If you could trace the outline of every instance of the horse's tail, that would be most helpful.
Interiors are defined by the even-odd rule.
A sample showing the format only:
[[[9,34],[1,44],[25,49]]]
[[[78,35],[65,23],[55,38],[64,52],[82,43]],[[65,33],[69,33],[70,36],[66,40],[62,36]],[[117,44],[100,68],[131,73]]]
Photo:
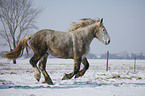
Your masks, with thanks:
[[[17,58],[22,56],[23,54],[24,48],[26,48],[27,55],[28,57],[28,51],[29,45],[28,47],[27,41],[30,40],[31,36],[26,36],[26,37],[19,41],[15,49],[12,51],[8,53],[3,53],[5,54],[0,55],[1,56],[5,58],[7,58],[13,60],[17,59]]]

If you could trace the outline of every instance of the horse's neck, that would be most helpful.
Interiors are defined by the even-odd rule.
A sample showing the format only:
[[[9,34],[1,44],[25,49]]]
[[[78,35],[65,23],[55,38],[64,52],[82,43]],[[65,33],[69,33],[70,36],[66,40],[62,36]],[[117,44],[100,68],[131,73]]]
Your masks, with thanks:
[[[95,30],[97,25],[96,24],[92,24],[92,25],[85,27],[82,31],[82,36],[84,40],[85,40],[90,44],[94,38],[94,30]]]
[[[73,38],[74,38],[74,37],[83,39],[83,42],[84,40],[86,44],[87,42],[89,46],[90,44],[95,37],[95,36],[94,32],[96,28],[98,25],[97,23],[90,25],[84,28],[77,29],[77,30],[69,32],[72,34]]]

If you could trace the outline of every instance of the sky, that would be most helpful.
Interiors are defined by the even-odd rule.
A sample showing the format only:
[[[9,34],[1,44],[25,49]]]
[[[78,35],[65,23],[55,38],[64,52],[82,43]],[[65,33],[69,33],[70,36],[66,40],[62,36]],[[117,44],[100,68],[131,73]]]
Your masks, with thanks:
[[[84,18],[90,18],[94,19],[99,17],[104,19],[103,23],[107,30],[111,38],[111,43],[107,46],[95,38],[92,42],[90,48],[90,53],[99,54],[106,53],[106,51],[110,51],[110,53],[118,53],[123,52],[134,53],[138,53],[142,52],[145,53],[145,0],[33,0],[33,6],[42,10],[38,17],[36,25],[38,26],[38,28],[36,32],[40,30],[43,29],[51,29],[60,31],[67,32],[68,30],[71,26],[72,22],[79,22],[79,19]]]

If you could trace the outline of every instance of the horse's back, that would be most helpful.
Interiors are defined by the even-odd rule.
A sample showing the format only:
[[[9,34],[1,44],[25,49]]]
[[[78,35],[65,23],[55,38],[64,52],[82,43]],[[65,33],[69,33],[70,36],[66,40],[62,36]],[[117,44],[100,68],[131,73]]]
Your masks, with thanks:
[[[35,54],[35,52],[39,54],[39,53],[43,52],[44,54],[46,51],[50,54],[56,57],[65,58],[72,58],[73,56],[72,51],[73,53],[72,44],[72,38],[69,32],[61,32],[48,29],[43,29],[45,30],[41,30],[36,33],[32,36],[30,41],[29,42],[30,46],[34,52]]]

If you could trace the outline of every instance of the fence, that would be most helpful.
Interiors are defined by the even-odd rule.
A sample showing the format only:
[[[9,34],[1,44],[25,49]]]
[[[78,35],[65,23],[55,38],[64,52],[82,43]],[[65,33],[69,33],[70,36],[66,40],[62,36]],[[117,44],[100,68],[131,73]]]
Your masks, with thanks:
[[[109,59],[108,57],[108,61],[105,60],[107,59],[88,59],[88,61],[90,65],[88,72],[89,71],[106,71],[107,68],[107,71],[133,71],[131,72],[145,71],[145,60],[139,60],[137,59],[133,60],[113,59]],[[73,62],[74,63],[73,59],[48,59],[47,66],[46,66],[47,68],[46,69],[50,71],[59,71],[57,70],[68,72],[72,72],[74,67],[74,66]],[[33,69],[29,63],[29,59],[20,59],[19,58],[18,63],[17,65],[9,64],[10,63],[12,63],[12,61],[8,61],[7,59],[0,59],[1,64],[6,65],[7,63],[10,65],[6,67],[10,67],[8,68],[13,69],[11,66],[15,66],[14,69],[15,69],[16,66],[25,67],[23,66],[29,67],[31,68],[25,68],[26,70],[28,69],[33,71]],[[83,68],[83,64],[81,64],[81,69]],[[0,70],[3,70],[4,66],[0,67],[3,68]],[[108,64],[107,66],[105,65]],[[109,57],[109,53],[108,56]]]
[[[138,60],[140,64],[140,61],[144,61],[141,63],[141,65],[138,65],[137,67],[136,62],[137,60],[136,60],[136,57],[134,58],[134,60],[128,60],[128,61],[130,61],[130,63],[129,62],[130,66],[128,66],[130,70],[132,70],[133,71],[136,72],[136,70],[141,69],[143,70],[145,69],[145,63],[144,60]],[[107,58],[106,58],[106,71],[108,71],[110,69],[111,70],[111,67],[109,67],[108,59],[109,60],[109,51],[107,51],[107,56],[106,56]],[[127,66],[127,64],[125,65],[125,64],[123,64],[123,63],[125,63],[125,61],[127,61],[127,60],[124,60],[124,62],[122,63],[123,65],[120,65],[122,69],[124,69],[125,70],[126,68],[123,68],[123,65],[125,66]],[[135,68],[138,68],[138,69]],[[119,66],[118,66],[119,67]],[[116,68],[117,68],[117,67]]]

